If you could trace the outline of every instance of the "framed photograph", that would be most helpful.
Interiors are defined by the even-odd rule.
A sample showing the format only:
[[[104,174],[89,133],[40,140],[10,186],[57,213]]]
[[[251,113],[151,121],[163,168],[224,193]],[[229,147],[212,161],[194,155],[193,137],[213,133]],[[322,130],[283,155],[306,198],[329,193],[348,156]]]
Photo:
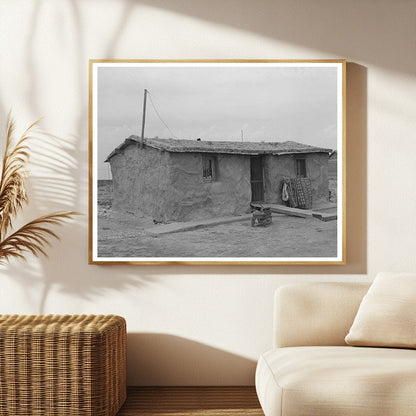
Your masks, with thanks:
[[[89,95],[89,161],[90,165],[89,260],[91,264],[126,263],[153,264],[345,264],[345,60],[229,60],[179,61],[119,60],[115,61],[91,60]]]

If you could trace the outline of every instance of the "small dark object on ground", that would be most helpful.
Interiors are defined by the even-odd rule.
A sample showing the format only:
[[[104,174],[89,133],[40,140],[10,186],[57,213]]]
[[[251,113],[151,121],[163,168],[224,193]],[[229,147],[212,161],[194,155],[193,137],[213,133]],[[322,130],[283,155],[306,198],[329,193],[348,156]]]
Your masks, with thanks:
[[[266,208],[260,207],[262,208],[257,208],[253,211],[252,215],[251,224],[252,227],[257,226],[269,226],[272,222],[272,215],[271,210],[270,208]]]

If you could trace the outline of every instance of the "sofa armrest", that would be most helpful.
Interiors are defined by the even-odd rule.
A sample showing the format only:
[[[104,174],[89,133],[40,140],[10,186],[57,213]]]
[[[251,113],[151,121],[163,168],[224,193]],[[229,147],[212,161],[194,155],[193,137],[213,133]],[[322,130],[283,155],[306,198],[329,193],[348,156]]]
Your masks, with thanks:
[[[365,283],[305,283],[284,286],[276,290],[274,304],[274,335],[273,339],[274,347],[307,346],[323,346],[327,345],[338,346],[346,345],[344,339],[350,328],[362,299],[371,284]]]

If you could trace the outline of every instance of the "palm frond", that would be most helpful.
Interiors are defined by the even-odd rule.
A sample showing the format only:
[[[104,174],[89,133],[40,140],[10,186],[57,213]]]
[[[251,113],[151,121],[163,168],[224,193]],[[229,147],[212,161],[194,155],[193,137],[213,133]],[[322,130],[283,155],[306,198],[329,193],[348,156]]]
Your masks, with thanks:
[[[9,115],[7,130],[6,145],[3,159],[0,183],[0,237],[5,235],[12,225],[12,219],[28,200],[25,185],[26,172],[25,165],[29,158],[29,149],[25,142],[30,138],[30,133],[33,128],[39,121],[32,123],[24,132],[14,146],[13,143],[13,138],[15,127],[14,122]]]
[[[51,228],[51,226],[59,225],[66,220],[69,219],[79,214],[75,212],[69,211],[67,212],[58,212],[43,216],[29,222],[0,242],[0,264],[7,262],[11,257],[20,258],[24,258],[23,252],[29,252],[37,256],[37,255],[42,254],[46,256],[45,247],[50,245],[50,239],[53,238],[60,240],[58,236]]]

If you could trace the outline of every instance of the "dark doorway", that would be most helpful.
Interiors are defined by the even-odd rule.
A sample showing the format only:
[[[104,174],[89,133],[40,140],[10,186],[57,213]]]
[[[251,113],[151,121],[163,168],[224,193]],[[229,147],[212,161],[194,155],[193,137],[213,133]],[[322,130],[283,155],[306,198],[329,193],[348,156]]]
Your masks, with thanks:
[[[263,174],[263,161],[261,156],[251,157],[251,164],[250,168],[251,172],[251,191],[252,195],[251,200],[253,202],[264,202]]]

